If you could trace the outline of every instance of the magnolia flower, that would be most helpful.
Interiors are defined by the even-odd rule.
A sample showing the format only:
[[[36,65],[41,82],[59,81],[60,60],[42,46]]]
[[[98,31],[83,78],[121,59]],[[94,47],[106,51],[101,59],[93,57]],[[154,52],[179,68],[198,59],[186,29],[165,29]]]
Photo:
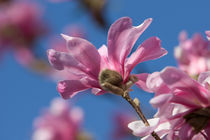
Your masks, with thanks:
[[[83,119],[83,113],[81,109],[79,108],[73,107],[75,108],[69,108],[69,104],[65,101],[61,99],[57,98],[52,101],[51,106],[50,108],[43,113],[40,117],[36,119],[34,124],[35,128],[35,130],[32,137],[33,140],[81,140],[77,137],[79,137],[81,130],[80,126]]]
[[[187,36],[185,32],[181,32],[180,35],[180,39],[179,37],[180,42],[179,46],[175,48],[175,52],[174,52],[176,60],[177,58],[178,64],[180,69],[186,72],[191,76],[196,77],[202,72],[204,72],[210,70],[210,52],[209,47],[210,49],[210,43],[206,40],[199,34],[195,34],[192,39],[187,39]]]
[[[206,32],[207,38],[210,42],[210,31],[206,31],[205,34]]]
[[[62,35],[66,39],[67,43],[67,48],[68,52],[61,52],[51,49],[47,51],[49,61],[54,68],[58,70],[67,71],[70,76],[65,80],[58,83],[57,88],[62,97],[66,99],[72,97],[77,94],[77,93],[88,89],[92,89],[92,93],[99,95],[104,93],[108,91],[113,93],[120,94],[122,89],[118,87],[122,86],[126,87],[124,84],[136,82],[136,78],[132,77],[130,74],[132,70],[138,63],[158,58],[166,54],[167,52],[165,49],[161,48],[161,43],[160,39],[156,37],[152,37],[143,42],[129,58],[128,56],[134,44],[139,37],[150,24],[152,20],[151,18],[144,21],[141,25],[137,26],[132,26],[132,22],[130,18],[124,17],[119,19],[111,26],[109,30],[108,35],[107,48],[104,44],[98,51],[91,43],[84,39]],[[135,75],[138,79],[137,85],[141,87],[145,86],[142,81],[144,81],[148,74],[144,73],[142,74]],[[129,85],[127,85],[129,89]]]
[[[199,77],[197,82],[191,78],[186,74],[178,69],[171,67],[167,67],[161,72],[159,72],[159,76],[155,75],[150,75],[149,77],[153,76],[155,78],[159,77],[161,82],[159,85],[161,86],[164,84],[171,91],[161,93],[161,91],[157,94],[155,96],[150,102],[154,107],[158,108],[158,112],[155,116],[154,122],[153,120],[152,126],[145,128],[149,130],[147,131],[151,131],[155,130],[159,134],[156,128],[163,124],[158,122],[159,120],[163,121],[167,123],[168,127],[162,127],[158,130],[165,132],[161,135],[170,140],[175,140],[177,139],[182,140],[195,139],[193,140],[202,139],[207,140],[210,135],[210,122],[209,124],[210,116],[210,72],[201,73]],[[131,123],[130,127],[137,136],[144,136],[148,133],[138,133],[140,126],[144,131],[144,127],[140,124],[135,123]],[[153,85],[157,85],[158,81],[154,81]],[[155,92],[157,88],[156,86],[155,91]]]
[[[40,8],[38,5],[32,3],[14,2],[13,2],[8,5],[4,6],[1,7],[0,12],[0,51],[1,53],[6,50],[13,50],[16,54],[16,52],[20,54],[19,50],[20,51],[25,50],[21,53],[28,52],[26,49],[30,49],[28,50],[31,51],[37,38],[41,35],[45,34],[46,32],[46,28],[43,22],[42,23]],[[21,58],[25,60],[27,59],[25,58]],[[26,53],[24,56],[27,55]]]

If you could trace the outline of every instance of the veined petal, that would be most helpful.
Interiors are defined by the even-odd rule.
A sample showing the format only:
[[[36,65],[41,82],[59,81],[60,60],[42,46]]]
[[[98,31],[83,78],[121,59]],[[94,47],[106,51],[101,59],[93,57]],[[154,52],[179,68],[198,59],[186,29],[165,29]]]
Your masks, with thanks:
[[[172,67],[166,67],[161,73],[161,77],[166,85],[173,90],[173,94],[176,98],[187,102],[189,99],[189,102],[193,102],[195,106],[202,105],[208,105],[209,103],[207,94],[208,94],[207,90],[202,86],[186,74],[180,70]]]
[[[89,88],[80,81],[78,80],[63,80],[65,81],[60,81],[57,86],[57,89],[58,91],[64,99],[72,98],[75,95],[79,92],[83,91]]]
[[[161,48],[161,42],[159,38],[155,37],[152,37],[148,39],[141,44],[134,53],[130,56],[126,62],[126,70],[127,74],[129,74],[135,66],[139,63],[144,61],[156,59],[162,56],[167,54],[167,51],[165,49]]]
[[[132,130],[134,135],[137,136],[144,137],[142,136],[150,135],[150,133],[154,131],[154,129],[158,126],[159,120],[159,118],[152,118],[154,119],[149,119],[148,121],[150,125],[151,126],[145,126],[143,122],[141,121],[135,121],[128,124],[128,128]]]
[[[152,105],[152,106],[156,108],[164,105],[165,104],[170,104],[168,102],[172,97],[172,95],[170,94],[163,94],[156,96],[150,100],[150,102]]]
[[[104,45],[102,45],[98,50],[99,53],[101,57],[101,69],[105,69],[111,67],[109,66],[108,57],[108,51],[106,46]]]
[[[191,140],[192,138],[195,134],[192,129],[192,127],[188,124],[184,124],[179,131],[179,138],[183,140]]]
[[[152,21],[152,19],[150,18],[145,20],[141,25],[134,27],[132,25],[132,20],[128,17],[123,17],[116,21],[110,28],[108,34],[108,39],[107,43],[108,47],[108,55],[111,60],[117,68],[121,68],[122,67],[121,64],[124,65],[125,58],[128,56],[132,48],[136,41],[139,37],[150,24]]]
[[[83,66],[75,59],[69,54],[65,52],[59,52],[52,49],[50,49],[47,51],[48,59],[50,63],[54,68],[58,70],[62,70],[66,67],[70,68],[72,67],[78,69],[82,71],[86,71],[84,66]]]
[[[66,39],[67,43],[67,47],[68,51],[75,59],[86,67],[94,76],[98,78],[98,76],[100,69],[100,60],[101,58],[99,54],[97,49],[91,43],[84,39],[76,37],[72,37],[64,35],[61,35]]]
[[[150,74],[147,79],[146,83],[147,87],[155,93],[155,96],[160,95],[158,94],[169,93],[170,91],[170,90],[167,86],[163,81],[161,77],[160,76],[160,72],[155,72],[151,74]]]
[[[202,84],[208,89],[210,89],[210,71],[206,72],[204,72],[200,74],[198,78],[198,82]]]

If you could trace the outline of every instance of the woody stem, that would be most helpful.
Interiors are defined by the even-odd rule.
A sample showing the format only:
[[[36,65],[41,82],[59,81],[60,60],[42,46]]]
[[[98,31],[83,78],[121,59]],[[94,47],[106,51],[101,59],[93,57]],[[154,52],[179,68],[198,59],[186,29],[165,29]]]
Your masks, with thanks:
[[[137,106],[130,96],[128,92],[126,91],[124,95],[122,97],[134,108],[138,115],[145,125],[145,126],[149,126],[150,125],[146,118],[142,112],[140,106]],[[151,134],[154,138],[156,140],[161,140],[159,136],[153,131]]]

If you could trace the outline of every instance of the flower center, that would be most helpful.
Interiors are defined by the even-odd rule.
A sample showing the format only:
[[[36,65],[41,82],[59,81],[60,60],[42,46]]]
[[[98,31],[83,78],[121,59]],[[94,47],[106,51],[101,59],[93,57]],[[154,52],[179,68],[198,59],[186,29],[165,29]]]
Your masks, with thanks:
[[[192,126],[192,127],[196,134],[198,133],[206,127],[210,119],[210,107],[205,108],[197,109],[190,113],[184,116],[185,121]]]
[[[109,91],[115,94],[120,95],[124,95],[124,92],[128,90],[136,81],[138,81],[137,77],[136,77],[133,75],[131,75],[126,83],[123,83],[123,79],[121,75],[116,71],[107,69],[103,70],[102,70],[99,75],[99,81],[100,85],[104,90]]]

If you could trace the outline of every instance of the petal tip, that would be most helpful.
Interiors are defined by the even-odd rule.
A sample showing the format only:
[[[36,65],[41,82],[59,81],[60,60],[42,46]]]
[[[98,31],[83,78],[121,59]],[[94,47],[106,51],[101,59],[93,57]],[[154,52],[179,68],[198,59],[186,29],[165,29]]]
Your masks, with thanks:
[[[74,37],[67,36],[69,35],[61,34],[62,37],[67,41],[74,39],[72,38]]]

